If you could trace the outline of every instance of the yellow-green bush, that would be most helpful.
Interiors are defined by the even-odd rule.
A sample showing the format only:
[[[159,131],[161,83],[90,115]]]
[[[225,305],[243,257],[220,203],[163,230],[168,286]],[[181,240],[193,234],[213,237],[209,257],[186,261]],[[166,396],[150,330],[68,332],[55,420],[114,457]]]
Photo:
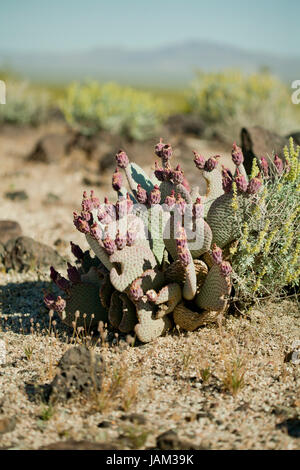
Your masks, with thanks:
[[[215,134],[221,135],[230,142],[238,138],[241,127],[259,125],[280,134],[284,134],[297,129],[300,125],[300,116],[299,109],[291,102],[291,91],[275,77],[266,72],[246,75],[237,70],[229,70],[218,73],[205,73],[199,72],[188,93],[189,110],[196,113],[208,124],[208,136]]]
[[[0,106],[0,123],[5,123],[21,125],[37,125],[45,121],[48,116],[50,104],[50,94],[45,90],[41,90],[37,88],[30,86],[27,82],[14,79],[9,76],[5,79],[6,89],[6,104]]]
[[[107,130],[114,134],[120,134],[138,140],[143,140],[153,135],[162,119],[164,112],[163,106],[160,100],[154,98],[151,94],[133,89],[128,87],[122,87],[114,83],[107,83],[102,85],[94,81],[83,84],[75,83],[68,87],[65,98],[62,100],[61,107],[67,121],[71,126],[80,132],[87,135],[91,135],[102,129]]]
[[[264,298],[284,295],[286,286],[299,287],[300,267],[300,206],[299,202],[300,190],[300,146],[295,149],[292,138],[290,140],[290,146],[285,148],[284,152],[287,164],[285,170],[280,174],[274,170],[278,174],[274,178],[262,176],[264,181],[263,190],[255,196],[248,214],[235,207],[236,224],[239,229],[240,234],[237,245],[231,248],[234,286],[236,299],[247,302]],[[252,176],[257,176],[259,170],[254,159],[252,172]]]

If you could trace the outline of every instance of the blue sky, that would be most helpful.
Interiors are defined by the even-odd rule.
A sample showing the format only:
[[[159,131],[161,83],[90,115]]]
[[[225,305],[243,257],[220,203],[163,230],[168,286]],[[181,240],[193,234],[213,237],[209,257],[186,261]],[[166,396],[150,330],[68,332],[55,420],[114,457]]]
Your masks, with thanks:
[[[205,39],[237,46],[247,49],[266,51],[276,54],[300,57],[299,33],[300,7],[300,0],[105,0],[0,0],[0,48],[8,50],[33,51],[83,50],[103,46],[124,46],[134,48],[149,48],[194,39]]]

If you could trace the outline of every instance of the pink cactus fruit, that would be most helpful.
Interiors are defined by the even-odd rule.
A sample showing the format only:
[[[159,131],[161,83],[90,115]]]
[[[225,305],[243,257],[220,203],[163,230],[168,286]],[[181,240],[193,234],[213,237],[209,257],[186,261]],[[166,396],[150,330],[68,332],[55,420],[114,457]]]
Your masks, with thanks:
[[[183,216],[185,212],[186,208],[186,201],[182,198],[181,194],[177,194],[176,203],[176,204],[175,208],[177,212],[178,210],[178,214]]]
[[[83,218],[81,213],[81,215],[75,212],[73,214],[73,221],[76,228],[82,233],[86,234],[90,232],[90,227],[88,222],[84,217]]]
[[[232,268],[229,262],[224,261],[218,266],[220,266],[220,270],[221,274],[225,277],[228,277],[232,272]]]
[[[233,182],[232,175],[229,169],[225,168],[222,164],[222,183],[223,191],[226,193],[230,193],[232,189],[232,184]]]
[[[142,289],[138,281],[139,280],[135,280],[131,285],[129,290],[129,294],[132,300],[135,302],[139,301],[143,296],[144,294]]]
[[[211,172],[216,168],[218,164],[218,160],[220,157],[218,154],[217,156],[209,158],[205,163],[204,170],[207,172]]]
[[[175,192],[176,191],[172,190],[170,195],[166,196],[165,201],[166,208],[169,210],[172,210],[174,208],[176,201],[175,194]]]
[[[123,184],[122,177],[121,172],[120,174],[119,168],[116,168],[115,172],[113,173],[112,180],[112,186],[115,191],[120,191],[121,188]]]
[[[213,244],[212,249],[212,257],[214,261],[217,265],[220,265],[222,263],[223,259],[223,253],[221,248],[220,248],[215,244]]]
[[[244,175],[240,173],[239,169],[237,167],[236,172],[235,182],[237,186],[237,190],[242,193],[244,193],[247,191],[248,185],[248,184]]]
[[[155,185],[153,189],[148,196],[148,201],[150,205],[155,205],[160,203],[161,199],[161,193],[159,188],[158,185]]]
[[[121,234],[120,231],[121,230],[118,230],[115,241],[116,246],[118,250],[122,250],[126,245],[127,241],[127,237]]]
[[[162,138],[160,138],[160,141],[157,145],[156,143],[155,149],[155,153],[158,157],[162,158],[163,155],[162,152],[165,145]]]
[[[175,170],[172,171],[171,176],[171,181],[176,185],[183,184],[184,180],[184,175],[182,170],[180,166],[181,165],[178,165]]]
[[[125,151],[120,150],[116,155],[116,161],[119,168],[125,169],[128,165],[129,164],[129,160],[127,155]]]
[[[103,233],[101,227],[96,223],[94,223],[90,228],[90,234],[94,239],[98,241],[102,239],[103,235]]]
[[[177,228],[176,237],[176,243],[177,249],[185,249],[187,246],[187,237],[185,229],[179,223]]]
[[[269,168],[267,159],[265,157],[261,157],[260,161],[260,165],[262,170],[265,177],[268,177],[269,175]]]
[[[257,176],[259,177],[252,178],[249,183],[248,186],[247,190],[248,194],[253,195],[258,193],[262,185],[262,182],[260,178],[260,175]]]
[[[274,160],[274,164],[276,168],[279,175],[281,175],[283,173],[284,169],[284,167],[282,159],[280,159],[278,155],[275,155]]]
[[[138,184],[137,188],[136,197],[139,204],[146,204],[148,199],[148,195],[146,190],[139,184]]]
[[[185,249],[187,248],[181,248],[183,249],[178,249],[177,254],[178,254],[178,258],[183,267],[187,267],[192,261],[192,259],[189,250]]]
[[[116,246],[114,240],[113,241],[107,233],[103,241],[103,245],[106,252],[109,256],[113,254],[116,250]]]
[[[154,173],[157,179],[162,182],[165,181],[166,177],[166,173],[164,168],[160,167],[159,166],[157,161],[155,161],[155,169]]]
[[[201,198],[197,198],[193,206],[193,216],[196,218],[194,219],[199,219],[204,217],[204,209]]]
[[[244,161],[244,158],[243,153],[241,148],[237,146],[238,145],[234,142],[232,150],[232,160],[236,166],[240,166]]]
[[[196,166],[199,170],[204,170],[205,166],[205,158],[201,155],[195,151],[193,152],[195,157],[194,160],[194,162]]]

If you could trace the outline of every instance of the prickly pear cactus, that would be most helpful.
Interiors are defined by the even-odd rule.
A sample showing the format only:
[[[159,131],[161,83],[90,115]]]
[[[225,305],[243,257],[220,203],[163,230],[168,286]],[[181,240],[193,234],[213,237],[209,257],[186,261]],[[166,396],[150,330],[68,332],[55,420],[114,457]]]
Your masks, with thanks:
[[[259,177],[249,182],[243,167],[243,157],[240,149],[235,145],[233,149],[233,160],[236,164],[236,171],[233,176],[227,168],[219,169],[219,156],[206,159],[195,152],[195,163],[207,183],[207,194],[201,198],[197,187],[191,189],[180,166],[172,167],[172,147],[161,140],[155,147],[155,153],[161,162],[155,162],[154,174],[150,177],[137,165],[130,162],[126,152],[120,151],[116,156],[117,167],[112,177],[112,185],[117,194],[116,203],[111,203],[106,197],[102,204],[92,191],[89,197],[86,191],[83,196],[81,211],[74,213],[74,225],[86,238],[95,258],[72,243],[71,248],[76,260],[76,266],[67,266],[68,280],[51,267],[51,279],[66,295],[56,298],[49,294],[44,297],[48,309],[56,310],[69,326],[89,324],[94,328],[100,321],[123,333],[134,333],[141,342],[152,341],[176,325],[185,330],[192,331],[209,322],[216,321],[218,317],[226,312],[231,290],[231,265],[224,259],[222,250],[238,237],[234,215],[238,206],[251,207],[251,197],[262,188]],[[129,185],[125,189],[122,171]]]

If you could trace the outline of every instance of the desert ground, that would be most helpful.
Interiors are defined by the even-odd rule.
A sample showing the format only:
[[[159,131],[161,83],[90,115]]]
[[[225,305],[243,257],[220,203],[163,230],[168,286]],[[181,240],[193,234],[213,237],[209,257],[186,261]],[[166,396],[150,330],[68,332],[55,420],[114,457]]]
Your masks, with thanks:
[[[85,448],[154,449],[259,449],[294,450],[300,448],[300,364],[291,359],[295,341],[299,340],[300,322],[299,306],[293,298],[276,303],[261,304],[243,315],[233,310],[216,325],[201,328],[191,334],[176,330],[148,345],[135,344],[109,330],[106,337],[102,331],[99,338],[74,338],[73,332],[63,325],[58,317],[50,318],[43,304],[43,290],[49,286],[49,269],[33,269],[22,273],[12,270],[0,272],[0,339],[6,344],[6,362],[0,366],[0,449],[27,449],[56,448],[80,441]],[[27,160],[37,141],[46,133],[65,134],[65,124],[54,122],[36,129],[3,127],[0,134],[0,204],[0,219],[17,221],[26,235],[55,249],[63,258],[72,260],[69,244],[70,239],[87,250],[83,237],[73,226],[72,212],[79,208],[83,191],[93,189],[102,200],[105,195],[112,199],[111,176],[116,148],[106,143],[102,155],[111,153],[111,166],[106,172],[97,159],[88,159],[80,149],[73,149],[57,161],[46,163]],[[77,395],[65,400],[48,401],[43,393],[54,378],[58,361],[74,342],[86,344],[103,357],[105,367],[101,391],[94,390],[89,396]],[[175,158],[179,159],[191,184],[199,182],[193,162],[193,149],[207,156],[222,155],[221,163],[230,166],[230,146],[186,136],[171,136],[167,129],[162,129],[162,136],[174,146]],[[150,170],[154,165],[154,140],[145,144],[124,142],[125,149],[131,158]],[[26,197],[11,199],[6,194],[24,190]]]

